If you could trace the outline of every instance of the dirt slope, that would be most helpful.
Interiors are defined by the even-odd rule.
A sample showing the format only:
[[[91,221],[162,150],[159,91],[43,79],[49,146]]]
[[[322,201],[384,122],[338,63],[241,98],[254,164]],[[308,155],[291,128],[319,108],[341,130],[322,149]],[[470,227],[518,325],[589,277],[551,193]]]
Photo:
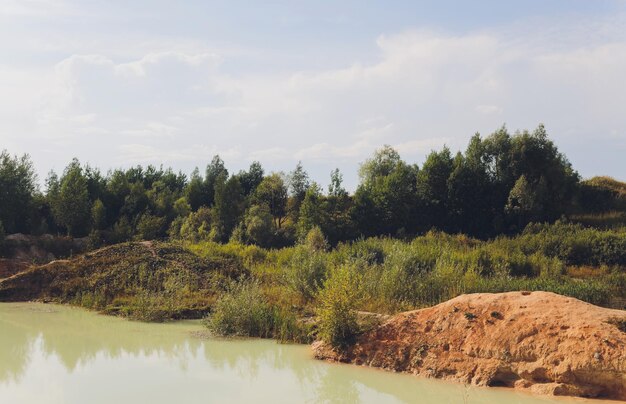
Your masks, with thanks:
[[[355,344],[341,353],[320,342],[313,345],[316,358],[348,362],[431,377],[449,379],[480,386],[505,386],[529,389],[536,393],[626,399],[626,312],[602,308],[574,299],[547,292],[512,292],[499,294],[474,294],[461,296],[431,308],[402,313],[392,317],[377,328],[360,336]]]

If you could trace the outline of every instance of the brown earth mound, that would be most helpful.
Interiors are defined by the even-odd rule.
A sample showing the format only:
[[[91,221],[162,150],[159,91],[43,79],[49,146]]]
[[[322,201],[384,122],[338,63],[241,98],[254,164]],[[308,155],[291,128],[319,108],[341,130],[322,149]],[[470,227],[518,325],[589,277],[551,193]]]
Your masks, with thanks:
[[[340,351],[318,341],[313,347],[316,358],[366,365],[424,376],[448,379],[480,386],[504,386],[529,389],[536,393],[626,399],[626,312],[602,308],[574,299],[547,292],[511,292],[499,294],[479,294],[463,295],[434,307],[398,314],[374,329],[359,336],[355,344]]]

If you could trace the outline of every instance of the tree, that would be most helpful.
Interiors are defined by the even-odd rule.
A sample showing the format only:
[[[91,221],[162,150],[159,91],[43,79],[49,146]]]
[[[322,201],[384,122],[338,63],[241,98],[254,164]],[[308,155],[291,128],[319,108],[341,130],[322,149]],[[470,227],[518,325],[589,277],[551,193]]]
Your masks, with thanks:
[[[197,242],[201,240],[208,240],[210,235],[211,228],[212,214],[211,208],[202,205],[197,211],[190,213],[181,225],[179,235],[181,239]]]
[[[144,240],[153,240],[159,237],[163,234],[165,223],[165,219],[161,217],[155,216],[148,213],[143,213],[140,217],[137,224],[137,238]]]
[[[518,179],[512,189],[511,189],[505,209],[508,214],[517,219],[518,229],[522,229],[525,224],[534,219],[537,214],[538,209],[537,202],[537,196],[534,190],[523,174]]]
[[[247,211],[244,218],[243,224],[245,231],[245,239],[249,242],[262,247],[270,247],[272,243],[272,238],[274,231],[274,225],[273,218],[267,206],[265,205],[252,205]]]
[[[212,206],[214,202],[215,194],[215,185],[219,178],[228,178],[228,171],[225,167],[224,162],[219,155],[215,155],[210,163],[207,167],[204,182],[204,203],[207,206]]]
[[[91,212],[92,226],[94,230],[103,230],[106,225],[106,209],[104,205],[100,199],[96,199],[92,205]]]
[[[264,178],[257,188],[255,194],[255,200],[257,204],[264,204],[268,207],[269,211],[273,217],[277,228],[281,228],[286,213],[287,197],[287,188],[283,179],[280,174],[274,173],[269,176]]]
[[[68,235],[79,236],[87,234],[90,214],[90,204],[86,179],[78,159],[73,159],[71,163],[67,166],[60,181],[57,195],[53,195],[53,199],[52,207],[55,220],[58,224],[66,229]],[[56,193],[55,185],[51,184],[53,188],[52,192]]]
[[[304,243],[303,243],[310,252],[320,252],[324,251],[328,249],[328,243],[322,231],[319,226],[315,226],[311,228],[303,239]]]
[[[191,212],[192,211],[191,207],[186,198],[187,197],[179,197],[174,203],[173,209],[176,216],[180,217],[184,217],[188,216]]]
[[[315,183],[313,183],[306,192],[305,196],[300,208],[299,217],[297,224],[297,235],[300,240],[303,240],[312,228],[316,226],[322,226],[324,222],[324,207],[322,206],[323,200],[322,202],[323,197],[319,186]]]
[[[22,157],[12,156],[4,149],[0,154],[0,220],[3,224],[6,232],[10,233],[21,232],[28,232],[30,229],[30,211],[32,204],[34,194],[36,190],[36,176],[29,155],[23,155]]]
[[[465,157],[459,152],[455,158],[453,164],[453,169],[447,181],[448,191],[447,200],[448,220],[448,230],[452,232],[460,232],[477,236],[485,237],[492,234],[492,224],[493,211],[488,178],[485,165],[481,161],[480,157],[473,155],[475,148],[479,147],[480,137],[473,137]]]
[[[359,175],[362,184],[367,185],[379,178],[388,176],[398,165],[401,161],[399,153],[389,145],[385,145],[380,149],[376,150],[372,158],[368,159],[360,166]]]
[[[330,178],[331,176],[331,180],[329,185],[328,194],[331,197],[343,197],[349,195],[345,189],[342,184],[343,182],[343,176],[338,168],[334,169],[336,170],[331,171]]]
[[[200,175],[197,166],[192,173],[191,177],[189,182],[185,188],[185,195],[188,202],[192,210],[195,211],[201,206],[209,204],[205,199],[205,192],[204,181]]]
[[[433,151],[428,156],[417,176],[417,195],[422,211],[421,219],[422,229],[435,226],[441,229],[446,229],[448,222],[447,218],[448,214],[448,181],[453,169],[453,160],[449,149],[445,146],[442,151],[438,152]]]
[[[298,162],[297,167],[288,175],[288,185],[290,196],[287,209],[293,223],[297,223],[301,204],[304,199],[306,192],[310,185],[308,174],[304,169],[301,162]]]
[[[226,181],[222,176],[218,179],[215,185],[215,202],[213,212],[213,221],[212,226],[216,233],[216,238],[223,242],[228,241],[233,230],[239,222],[242,211],[244,198],[240,183],[237,176],[232,176]]]
[[[371,236],[381,234],[395,234],[407,230],[412,231],[414,227],[415,191],[417,167],[408,165],[400,159],[399,154],[389,146],[385,146],[384,148],[376,151],[373,157],[361,165],[360,173],[361,181],[354,198],[353,217],[357,224],[360,233],[365,236]]]
[[[310,185],[308,174],[304,169],[301,162],[299,161],[295,169],[290,173],[289,178],[289,190],[291,194],[296,200],[301,201],[303,200],[306,192]]]
[[[251,195],[262,181],[264,176],[264,171],[261,165],[258,161],[254,161],[249,167],[248,171],[242,171],[238,174],[243,193],[246,197],[247,196]]]

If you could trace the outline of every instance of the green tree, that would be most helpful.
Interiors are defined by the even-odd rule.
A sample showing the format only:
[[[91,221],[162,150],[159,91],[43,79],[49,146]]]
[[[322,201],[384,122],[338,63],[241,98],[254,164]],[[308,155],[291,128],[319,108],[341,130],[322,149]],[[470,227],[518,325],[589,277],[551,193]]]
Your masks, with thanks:
[[[91,214],[92,226],[94,230],[103,230],[106,225],[106,209],[104,205],[100,199],[94,200],[91,210]]]
[[[304,238],[303,243],[310,252],[320,252],[324,251],[328,249],[328,243],[324,234],[319,226],[313,226],[308,232]]]
[[[160,237],[163,233],[165,224],[165,219],[161,217],[155,216],[148,213],[143,213],[140,217],[137,224],[137,238],[143,240],[153,240]]]
[[[215,155],[210,163],[207,167],[204,182],[204,195],[205,193],[204,201],[206,206],[212,206],[214,202],[215,196],[215,186],[217,181],[221,178],[228,178],[228,171],[225,167],[224,162],[219,155]]]
[[[417,167],[408,165],[400,159],[399,154],[388,145],[381,149],[376,151],[373,157],[361,165],[360,173],[361,181],[354,198],[353,217],[361,234],[367,236],[382,234],[394,234],[404,231],[412,231],[414,227],[415,193]]]
[[[187,216],[191,213],[192,209],[186,198],[187,197],[179,197],[174,203],[173,210],[176,216],[182,217],[186,217]]]
[[[248,171],[242,171],[238,174],[243,193],[246,196],[253,194],[256,189],[263,179],[264,175],[264,171],[261,165],[258,161],[254,161],[249,167]]]
[[[256,190],[254,199],[257,204],[263,204],[268,207],[277,228],[281,228],[286,215],[287,199],[287,188],[283,179],[280,174],[274,173],[269,176],[265,177]]]
[[[87,235],[90,213],[90,204],[87,186],[87,182],[79,162],[77,159],[73,159],[71,163],[66,167],[59,183],[58,194],[53,196],[53,200],[52,207],[55,220],[58,224],[66,229],[68,235],[77,236]]]
[[[331,180],[329,185],[328,194],[329,197],[337,197],[337,198],[349,195],[343,186],[343,176],[338,168],[337,168],[331,171]]]
[[[249,242],[262,247],[271,247],[273,240],[274,228],[274,221],[269,209],[266,205],[252,205],[247,211],[244,217],[243,226],[245,229],[245,239]]]
[[[22,157],[12,156],[4,149],[0,154],[0,220],[4,225],[5,230],[10,233],[21,232],[28,232],[30,229],[30,218],[33,196],[36,190],[36,176],[29,155],[23,155]]]
[[[360,167],[359,174],[362,184],[366,185],[366,186],[380,178],[383,178],[391,174],[401,162],[401,159],[399,153],[389,145],[385,145],[380,149],[376,150],[373,157],[365,161]]]
[[[195,211],[201,206],[209,204],[205,199],[205,188],[203,179],[200,175],[198,168],[196,167],[192,173],[189,181],[185,189],[185,196],[192,210]]]
[[[323,197],[319,186],[315,183],[313,183],[306,192],[305,196],[300,208],[299,219],[297,223],[297,235],[300,240],[302,240],[306,237],[310,230],[316,226],[321,226],[325,223],[324,216]]]
[[[510,192],[507,204],[505,207],[507,213],[517,220],[518,229],[522,229],[525,224],[537,218],[537,215],[539,210],[537,194],[524,175],[521,175]]]
[[[217,232],[216,237],[221,241],[226,242],[230,237],[232,232],[238,223],[242,214],[244,198],[240,183],[237,176],[231,176],[227,181],[222,177],[218,179],[215,185],[215,203],[213,211],[213,227]]]
[[[442,151],[438,152],[434,151],[429,154],[421,169],[417,175],[417,196],[422,208],[421,215],[422,229],[435,226],[441,229],[446,229],[448,222],[448,181],[453,169],[453,160],[449,149],[445,146]]]
[[[202,206],[196,211],[189,214],[182,223],[180,229],[180,238],[186,240],[197,242],[201,240],[208,240],[210,235],[212,218],[212,212],[210,207]]]

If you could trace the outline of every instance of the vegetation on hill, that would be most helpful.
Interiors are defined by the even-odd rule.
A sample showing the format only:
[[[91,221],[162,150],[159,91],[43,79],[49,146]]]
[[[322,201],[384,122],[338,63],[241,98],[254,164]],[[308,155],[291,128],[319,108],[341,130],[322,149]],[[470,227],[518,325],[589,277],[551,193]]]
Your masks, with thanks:
[[[68,303],[143,320],[158,321],[175,318],[199,317],[206,314],[218,295],[222,293],[230,282],[246,276],[246,271],[237,260],[224,257],[201,258],[183,248],[167,243],[136,242],[119,244],[101,249],[74,259],[53,261],[41,266],[37,266],[0,282],[0,301],[19,301],[37,299]]]
[[[51,172],[45,193],[38,192],[30,159],[0,155],[0,244],[4,233],[60,233],[83,237],[93,251],[82,256],[34,267],[0,281],[0,300],[52,299],[135,318],[154,321],[208,316],[207,325],[218,334],[270,337],[304,342],[317,335],[338,346],[350,342],[374,316],[366,313],[392,313],[433,305],[465,293],[543,290],[574,297],[597,305],[626,308],[626,267],[625,184],[604,176],[582,181],[540,125],[535,131],[509,134],[504,127],[487,137],[473,136],[465,152],[454,155],[446,148],[431,153],[421,167],[403,161],[394,149],[386,145],[360,166],[360,183],[353,195],[343,189],[341,172],[333,170],[327,193],[309,179],[301,163],[290,173],[265,173],[259,162],[232,176],[217,155],[201,176],[198,169],[189,176],[153,166],[111,171],[106,175],[73,159],[60,177]],[[10,250],[6,241],[0,252]]]
[[[578,174],[549,138],[541,124],[536,130],[511,134],[503,127],[487,137],[473,136],[464,152],[453,153],[449,148],[431,152],[421,166],[402,160],[397,151],[388,146],[382,147],[359,167],[360,184],[352,195],[342,187],[342,174],[337,170],[332,171],[327,191],[312,181],[300,162],[290,173],[266,173],[259,162],[253,162],[248,170],[230,174],[220,156],[215,156],[202,173],[197,169],[189,176],[153,166],[114,170],[104,174],[99,170],[73,159],[60,175],[52,171],[47,177],[45,192],[39,192],[32,163],[28,156],[12,157],[6,150],[0,154],[0,189],[6,190],[0,196],[0,221],[6,233],[67,234],[76,237],[89,236],[92,247],[132,240],[177,239],[192,241],[238,242],[272,248],[294,245],[313,227],[319,226],[332,246],[340,242],[378,236],[416,236],[434,228],[451,233],[462,233],[482,239],[521,231],[529,222],[552,222],[564,215],[619,208],[614,202],[623,190],[617,181],[595,179],[581,183]]]
[[[316,334],[336,343],[349,340],[360,331],[357,311],[389,314],[434,305],[465,293],[528,290],[550,291],[607,307],[626,308],[626,231],[589,229],[577,224],[557,222],[553,225],[529,225],[521,235],[484,241],[465,236],[431,232],[408,241],[385,237],[340,244],[330,250],[319,228],[312,229],[301,244],[280,249],[266,249],[234,243],[223,244],[207,241],[182,245],[144,242],[126,243],[104,248],[80,257],[39,266],[0,282],[0,300],[47,299],[74,304],[140,319],[156,321],[174,318],[197,318],[209,314],[208,324],[217,334],[273,337],[285,340],[307,341]]]

